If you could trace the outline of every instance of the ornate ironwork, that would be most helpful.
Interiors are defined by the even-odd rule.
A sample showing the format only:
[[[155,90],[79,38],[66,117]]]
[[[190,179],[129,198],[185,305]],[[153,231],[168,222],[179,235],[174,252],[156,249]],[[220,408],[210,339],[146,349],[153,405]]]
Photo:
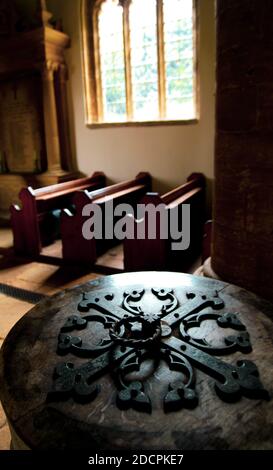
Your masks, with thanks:
[[[94,399],[99,391],[99,386],[93,383],[100,375],[110,371],[114,376],[117,390],[117,405],[123,409],[133,408],[140,411],[152,412],[151,400],[146,392],[144,383],[139,380],[129,380],[128,375],[139,371],[142,363],[148,358],[153,358],[158,365],[161,359],[167,364],[170,370],[181,373],[181,379],[169,384],[163,401],[163,409],[167,412],[183,408],[194,408],[199,401],[195,387],[194,367],[204,372],[215,380],[215,390],[222,400],[232,402],[243,397],[268,399],[268,394],[261,383],[256,365],[250,360],[238,360],[234,366],[215,357],[239,351],[246,354],[252,350],[249,335],[236,313],[220,312],[224,307],[224,303],[217,292],[212,295],[202,295],[192,292],[188,293],[184,302],[180,301],[172,289],[154,288],[148,291],[143,289],[124,292],[122,304],[115,302],[114,294],[94,293],[84,294],[78,306],[79,313],[68,317],[61,329],[58,339],[57,354],[64,355],[71,353],[76,356],[90,358],[88,362],[76,366],[71,362],[59,364],[54,371],[53,388],[48,396],[66,398],[73,396],[75,400],[84,402]],[[199,328],[204,320],[214,320],[218,327],[232,329],[234,333],[225,337],[222,345],[213,345],[204,338],[197,338],[190,335],[191,328]],[[108,334],[100,339],[99,343],[92,347],[77,334],[94,322],[100,322]],[[143,306],[143,301],[147,293],[153,296],[161,306],[159,311],[147,312]]]

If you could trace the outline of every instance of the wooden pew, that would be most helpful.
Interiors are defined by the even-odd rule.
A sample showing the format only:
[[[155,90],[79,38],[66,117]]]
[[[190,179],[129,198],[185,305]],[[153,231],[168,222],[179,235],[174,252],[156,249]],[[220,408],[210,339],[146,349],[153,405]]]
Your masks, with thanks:
[[[90,217],[82,215],[83,208],[88,204],[93,203],[101,207],[103,214],[102,220],[104,217],[105,203],[112,201],[114,210],[117,204],[126,203],[134,207],[139,201],[151,188],[151,178],[148,173],[142,172],[137,175],[135,179],[111,185],[105,188],[90,192],[88,191],[80,191],[76,193],[73,199],[73,203],[75,207],[75,213],[68,209],[63,210],[61,217],[61,234],[63,250],[63,258],[68,261],[83,264],[92,264],[96,262],[97,255],[114,245],[117,241],[113,235],[112,239],[107,240],[104,238],[101,240],[93,238],[87,241],[82,234],[82,229],[84,222]],[[115,224],[116,220],[112,222]]]
[[[11,224],[13,232],[14,244],[14,249],[16,254],[34,257],[38,256],[47,238],[46,232],[50,233],[50,223],[53,219],[47,219],[48,215],[57,209],[61,209],[71,205],[73,195],[77,190],[90,189],[88,190],[99,188],[105,185],[105,175],[100,172],[95,172],[91,177],[83,178],[39,188],[34,190],[32,187],[23,188],[18,195],[22,202],[22,208],[15,204],[10,207],[11,219]]]
[[[203,227],[205,215],[205,178],[202,174],[194,173],[188,177],[187,182],[162,196],[160,196],[156,193],[148,193],[139,203],[146,205],[151,204],[156,207],[162,204],[166,209],[169,217],[172,210],[179,208],[179,214],[182,204],[190,204],[191,214],[190,230],[191,234],[191,242],[189,248],[183,251],[172,251],[171,246],[170,232],[167,239],[160,239],[160,213],[157,214],[156,223],[156,235],[154,239],[148,239],[148,230],[147,230],[149,218],[147,213],[142,220],[134,220],[133,233],[131,237],[124,240],[124,266],[126,271],[151,270],[176,270],[181,271],[187,268],[197,255],[201,253],[202,247],[202,241]],[[143,223],[144,239],[137,239],[137,231]],[[181,216],[180,223],[182,223]]]

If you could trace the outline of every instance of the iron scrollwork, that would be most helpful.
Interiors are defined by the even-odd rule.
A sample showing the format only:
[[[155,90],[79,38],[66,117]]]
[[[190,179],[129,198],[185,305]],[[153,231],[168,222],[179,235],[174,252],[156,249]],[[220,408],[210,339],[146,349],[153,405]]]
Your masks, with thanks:
[[[163,406],[165,413],[183,408],[194,408],[198,403],[198,396],[195,387],[195,367],[214,379],[215,391],[221,399],[228,402],[234,402],[243,396],[258,399],[269,399],[268,394],[261,383],[256,365],[250,360],[238,360],[235,365],[229,364],[216,357],[238,351],[245,354],[251,351],[250,337],[238,314],[223,311],[224,303],[217,292],[212,295],[204,295],[193,292],[187,293],[185,301],[179,301],[177,295],[172,289],[152,288],[149,292],[161,305],[160,310],[147,312],[142,302],[149,290],[139,289],[124,292],[123,299],[120,306],[115,300],[114,293],[95,293],[84,294],[78,306],[79,313],[68,317],[61,329],[58,338],[57,354],[62,355],[70,354],[90,360],[76,367],[72,362],[61,363],[55,368],[53,385],[48,397],[65,399],[72,396],[76,401],[84,402],[93,400],[99,392],[99,386],[93,383],[99,376],[108,372],[112,373],[117,387],[117,406],[122,409],[133,408],[140,411],[152,412],[151,398],[146,391],[144,381],[127,378],[131,373],[139,372],[142,364],[148,358],[153,358],[157,365],[162,359],[171,370],[181,374],[181,379],[170,383],[163,398]],[[225,337],[222,345],[213,345],[203,337],[197,338],[190,334],[192,328],[200,328],[204,320],[214,320],[217,326],[223,329],[232,329],[234,333]],[[93,347],[79,335],[95,322],[99,322],[106,331],[106,336],[98,338],[99,342]]]

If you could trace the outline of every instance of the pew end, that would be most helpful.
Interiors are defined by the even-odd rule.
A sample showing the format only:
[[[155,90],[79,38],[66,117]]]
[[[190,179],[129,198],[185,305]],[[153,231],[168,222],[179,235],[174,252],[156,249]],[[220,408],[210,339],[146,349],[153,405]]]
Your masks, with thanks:
[[[48,230],[48,224],[46,220],[48,213],[60,210],[71,205],[72,198],[75,192],[80,189],[93,189],[101,187],[105,182],[106,178],[103,172],[96,172],[90,177],[83,178],[34,189],[30,186],[26,188],[22,188],[19,193],[19,197],[22,203],[21,208],[19,206],[11,205],[10,210],[12,232],[13,230],[14,248],[15,254],[28,256],[35,259],[40,254],[42,247],[55,240],[52,239],[53,231]]]
[[[140,201],[140,206],[143,206],[144,213],[142,217],[138,218],[139,214],[131,220],[133,216],[127,216],[131,223],[132,229],[132,233],[129,234],[129,237],[124,239],[123,247],[124,249],[124,269],[127,271],[131,271],[160,270],[167,257],[168,247],[168,240],[160,238],[160,212],[158,212],[158,207],[160,206],[159,210],[166,211],[167,208],[160,196],[157,192],[148,192]],[[149,238],[149,223],[151,215],[149,216],[148,210],[153,208],[155,208],[155,216],[156,220],[154,238]],[[142,238],[139,237],[141,233]]]

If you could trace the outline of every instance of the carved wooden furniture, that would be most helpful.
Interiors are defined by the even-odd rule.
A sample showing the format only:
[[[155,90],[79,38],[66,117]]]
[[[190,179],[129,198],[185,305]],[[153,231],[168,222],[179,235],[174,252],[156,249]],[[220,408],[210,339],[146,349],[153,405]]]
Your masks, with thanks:
[[[100,190],[90,192],[86,191],[77,192],[73,198],[73,202],[75,209],[74,213],[70,210],[64,210],[61,216],[61,234],[63,250],[63,258],[68,261],[79,263],[93,264],[96,260],[98,254],[116,243],[115,234],[111,234],[111,239],[107,239],[104,235],[101,240],[94,238],[88,240],[83,237],[82,232],[83,223],[89,218],[82,215],[82,210],[85,205],[92,203],[100,206],[104,212],[105,204],[111,202],[113,205],[113,210],[119,204],[125,203],[129,204],[134,208],[141,198],[151,187],[151,176],[147,173],[143,172],[138,174],[135,179],[115,184]],[[114,224],[118,218],[112,220]],[[112,219],[112,213],[108,216]]]
[[[125,269],[129,271],[154,269],[158,270],[163,269],[168,269],[181,271],[186,268],[188,264],[192,262],[196,256],[201,253],[203,226],[205,219],[205,179],[203,175],[199,173],[194,173],[188,177],[186,183],[171,191],[162,196],[155,193],[147,194],[140,203],[147,205],[150,204],[156,207],[160,205],[165,206],[168,213],[168,220],[170,220],[170,212],[174,210],[180,211],[183,204],[190,204],[190,245],[188,249],[184,251],[172,251],[171,246],[171,239],[170,232],[167,239],[160,238],[160,215],[158,214],[156,235],[154,239],[148,239],[149,214],[146,214],[142,221],[135,220],[132,238],[126,238],[124,241],[124,263]],[[142,232],[146,235],[141,239],[137,238],[137,231],[142,223],[144,227]],[[183,222],[180,217],[180,228]]]
[[[22,204],[21,208],[17,205],[13,204],[10,208],[11,216],[11,224],[13,232],[14,242],[14,249],[16,254],[30,256],[34,257],[39,255],[45,238],[42,233],[46,231],[42,227],[47,224],[46,217],[48,213],[54,210],[63,208],[71,205],[74,193],[78,190],[99,188],[105,185],[105,177],[103,173],[96,172],[89,178],[78,179],[71,181],[52,185],[34,190],[30,187],[22,189],[19,194]]]
[[[66,93],[66,83],[68,76],[64,55],[65,49],[70,45],[70,39],[66,34],[53,28],[50,22],[51,15],[46,9],[45,0],[39,0],[37,10],[28,24],[20,25],[21,18],[15,15],[13,22],[5,34],[1,34],[0,41],[0,95],[1,99],[0,126],[0,219],[8,220],[10,203],[15,201],[20,190],[24,186],[29,185],[35,188],[68,180],[80,176],[75,170],[76,165],[71,154]],[[14,0],[9,0],[5,5],[7,16],[9,9],[14,8]],[[5,15],[2,10],[1,22]]]
[[[141,272],[111,276],[90,282],[42,301],[19,321],[10,332],[2,347],[0,357],[0,397],[11,428],[13,449],[52,449],[65,450],[87,448],[91,451],[106,449],[170,449],[183,450],[272,449],[273,401],[269,400],[273,392],[272,304],[242,289],[222,282],[184,274],[172,273]]]

